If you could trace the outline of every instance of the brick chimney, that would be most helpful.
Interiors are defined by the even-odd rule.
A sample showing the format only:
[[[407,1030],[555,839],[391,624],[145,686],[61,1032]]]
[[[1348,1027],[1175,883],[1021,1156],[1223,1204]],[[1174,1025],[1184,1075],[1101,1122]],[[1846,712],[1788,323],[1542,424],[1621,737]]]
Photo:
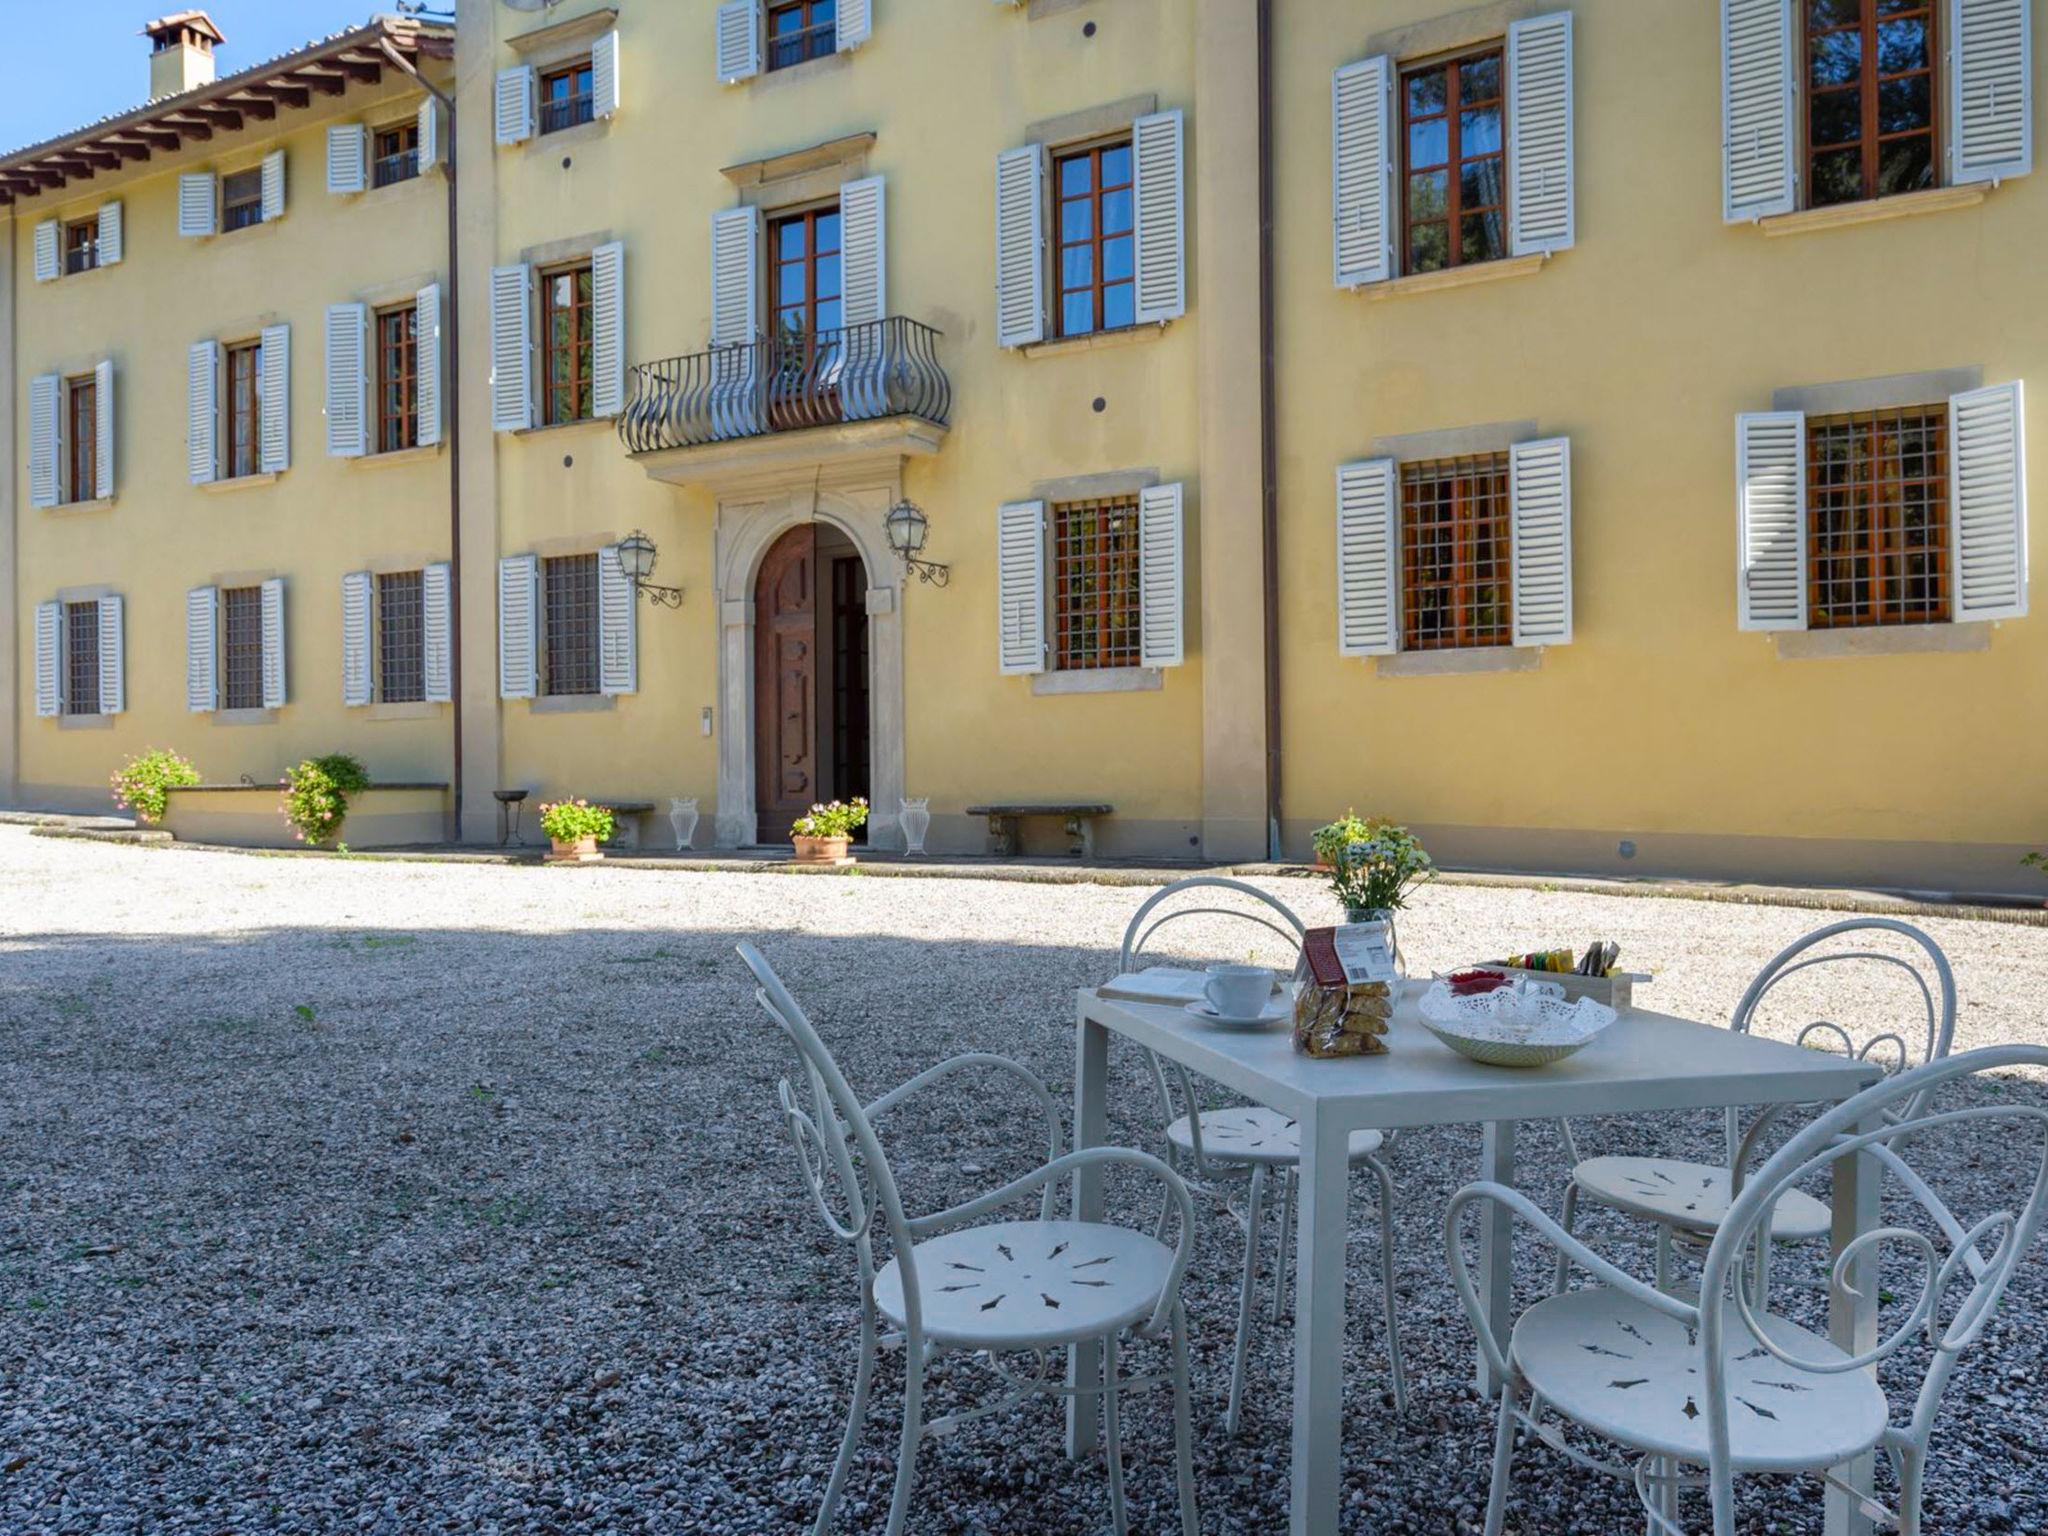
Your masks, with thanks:
[[[186,10],[148,22],[142,32],[151,39],[150,74],[150,100],[177,94],[214,82],[216,75],[214,48],[226,40],[204,10]]]

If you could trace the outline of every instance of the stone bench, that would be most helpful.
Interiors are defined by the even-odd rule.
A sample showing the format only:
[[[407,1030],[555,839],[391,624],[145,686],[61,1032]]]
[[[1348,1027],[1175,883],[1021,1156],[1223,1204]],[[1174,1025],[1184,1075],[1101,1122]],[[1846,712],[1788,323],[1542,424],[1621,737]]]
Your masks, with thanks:
[[[641,818],[655,811],[655,803],[651,801],[599,800],[593,802],[606,805],[614,812],[615,823],[613,837],[604,845],[609,848],[626,849],[637,849],[642,846]]]
[[[1097,818],[1113,814],[1114,806],[1104,803],[1038,803],[988,804],[967,806],[966,815],[983,816],[988,819],[988,850],[991,856],[1014,857],[1020,852],[1019,822],[1026,817],[1060,817],[1064,819],[1066,832],[1072,843],[1070,855],[1093,858],[1095,849],[1094,823]]]

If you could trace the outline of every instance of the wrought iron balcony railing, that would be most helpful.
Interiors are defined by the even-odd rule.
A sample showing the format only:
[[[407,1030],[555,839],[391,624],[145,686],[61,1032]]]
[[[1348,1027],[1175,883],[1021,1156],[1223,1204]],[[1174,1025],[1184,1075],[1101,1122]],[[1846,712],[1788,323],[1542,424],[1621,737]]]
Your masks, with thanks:
[[[634,366],[618,432],[633,454],[700,445],[810,427],[910,415],[944,427],[950,408],[951,384],[937,358],[938,331],[902,316],[826,331],[789,334]]]

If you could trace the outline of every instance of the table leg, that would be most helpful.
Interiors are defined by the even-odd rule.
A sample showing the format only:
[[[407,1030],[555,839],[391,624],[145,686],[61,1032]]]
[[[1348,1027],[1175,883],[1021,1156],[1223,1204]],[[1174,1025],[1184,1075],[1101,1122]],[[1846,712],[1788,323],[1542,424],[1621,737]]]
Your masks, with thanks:
[[[1086,1018],[1085,1004],[1077,1004],[1074,1149],[1078,1151],[1107,1143],[1107,1087],[1109,1031]],[[1068,1397],[1067,1451],[1071,1457],[1086,1456],[1099,1447],[1101,1398],[1091,1391]],[[1073,1216],[1076,1221],[1100,1221],[1103,1209],[1102,1182],[1099,1167],[1077,1169],[1074,1179]],[[1101,1379],[1101,1349],[1098,1343],[1089,1342],[1069,1347],[1068,1378],[1069,1387],[1099,1386]]]
[[[1295,1361],[1290,1536],[1335,1536],[1341,1488],[1343,1374],[1346,1322],[1345,1292],[1349,1169],[1349,1130],[1340,1120],[1312,1112],[1299,1121],[1302,1148],[1299,1168]]]
[[[1511,1213],[1490,1201],[1481,1207],[1484,1213],[1479,1235],[1480,1286],[1495,1337],[1504,1341],[1512,1334],[1512,1223]],[[1517,1121],[1488,1122],[1483,1129],[1482,1162],[1478,1178],[1515,1189]],[[1483,1353],[1477,1363],[1476,1389],[1487,1400],[1497,1399],[1503,1384],[1494,1378]]]
[[[1882,1170],[1876,1159],[1864,1152],[1837,1159],[1832,1166],[1832,1253],[1838,1256],[1851,1242],[1879,1225]],[[1848,1353],[1859,1355],[1878,1344],[1878,1301],[1873,1257],[1859,1258],[1845,1278],[1858,1294],[1830,1283],[1829,1334],[1832,1342]],[[1824,1536],[1870,1536],[1876,1527],[1869,1513],[1857,1499],[1830,1486],[1825,1497]],[[1873,1485],[1874,1457],[1867,1455],[1835,1468],[1836,1475],[1868,1500]],[[1875,1127],[1866,1123],[1853,1128],[1858,1133]]]

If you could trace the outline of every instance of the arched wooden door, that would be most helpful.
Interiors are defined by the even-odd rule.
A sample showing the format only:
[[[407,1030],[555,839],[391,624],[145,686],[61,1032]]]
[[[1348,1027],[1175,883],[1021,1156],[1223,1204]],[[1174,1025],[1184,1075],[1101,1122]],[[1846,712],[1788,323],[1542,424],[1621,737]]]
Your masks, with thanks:
[[[818,591],[815,524],[806,523],[787,530],[767,552],[757,577],[755,591],[755,731],[757,839],[764,843],[788,842],[790,823],[822,797],[817,758],[818,727]]]

